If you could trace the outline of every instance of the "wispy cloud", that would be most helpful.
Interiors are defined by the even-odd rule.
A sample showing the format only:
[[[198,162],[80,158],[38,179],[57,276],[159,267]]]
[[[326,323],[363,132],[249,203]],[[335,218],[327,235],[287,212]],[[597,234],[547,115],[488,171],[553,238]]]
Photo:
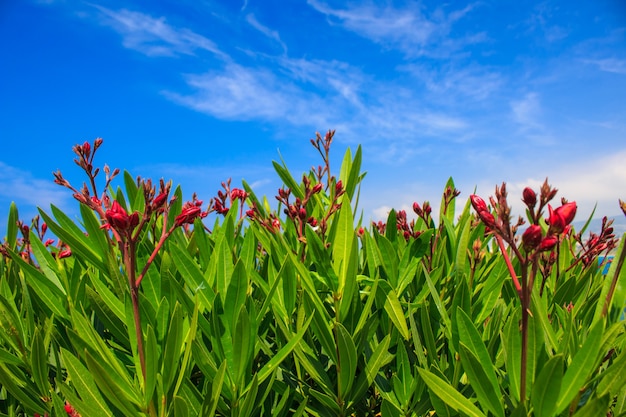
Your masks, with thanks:
[[[93,6],[99,10],[102,23],[118,32],[123,38],[123,45],[127,48],[135,50],[149,56],[160,56],[173,57],[181,55],[192,55],[198,50],[208,51],[225,60],[228,56],[221,51],[213,41],[186,28],[176,28],[167,23],[164,17],[155,18],[146,14],[125,9],[113,10],[100,6]]]
[[[472,10],[475,5],[469,5],[462,9],[447,11],[442,8],[437,9],[428,15],[417,5],[410,5],[404,8],[397,8],[368,4],[343,8],[334,8],[319,0],[308,0],[308,4],[321,13],[327,16],[330,21],[339,24],[361,36],[387,47],[398,49],[411,56],[446,56],[450,53],[458,50],[461,46],[471,43],[483,42],[486,38],[483,33],[470,34],[457,38],[449,37],[452,25]]]
[[[29,172],[14,167],[0,161],[0,199],[4,201],[15,201],[19,208],[21,205],[30,206],[42,206],[52,204],[63,207],[71,199],[71,195],[64,189],[53,183],[52,176],[48,179],[40,179],[35,177]]]
[[[285,43],[281,39],[278,31],[270,29],[270,28],[260,23],[256,17],[253,13],[246,14],[246,21],[254,28],[260,32],[267,37],[271,39],[280,45],[282,49],[285,54],[287,53],[287,47]]]
[[[610,58],[606,58],[602,59],[586,59],[582,62],[598,67],[602,71],[613,73],[617,74],[626,75],[626,59]]]

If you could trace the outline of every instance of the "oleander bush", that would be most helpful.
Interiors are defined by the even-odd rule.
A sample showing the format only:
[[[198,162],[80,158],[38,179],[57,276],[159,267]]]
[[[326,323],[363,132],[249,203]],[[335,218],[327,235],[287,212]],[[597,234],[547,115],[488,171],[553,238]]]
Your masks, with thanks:
[[[413,205],[414,214],[392,210],[385,222],[365,224],[357,206],[362,181],[361,149],[346,152],[338,175],[329,169],[333,131],[312,140],[322,163],[300,177],[291,174],[284,161],[273,163],[283,184],[275,199],[256,196],[247,183],[235,189],[228,180],[207,204],[195,197],[184,203],[181,189],[103,167],[104,179],[93,161],[102,140],[75,146],[76,164],[86,173],[86,185],[77,189],[56,171],[55,182],[71,191],[80,205],[80,217],[74,220],[55,206],[42,210],[29,226],[20,220],[15,204],[9,208],[7,235],[0,251],[0,415],[7,416],[412,416],[626,416],[626,378],[625,323],[621,317],[626,299],[626,275],[622,270],[625,251],[606,217],[599,232],[576,231],[571,225],[577,210],[575,202],[551,203],[558,192],[546,182],[540,190],[524,189],[525,221],[512,216],[504,183],[488,201],[472,194],[461,212],[455,211],[458,192],[450,178],[443,193],[440,212],[434,217],[429,202]],[[601,260],[609,253],[616,255],[606,275]]]

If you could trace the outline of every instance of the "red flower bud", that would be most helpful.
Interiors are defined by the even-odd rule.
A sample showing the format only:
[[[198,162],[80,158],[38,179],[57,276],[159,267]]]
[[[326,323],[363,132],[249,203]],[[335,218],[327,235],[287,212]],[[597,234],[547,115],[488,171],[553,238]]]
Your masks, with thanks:
[[[576,202],[570,202],[563,205],[555,210],[559,215],[563,217],[566,225],[570,225],[576,215],[577,207]]]
[[[323,187],[321,183],[319,183],[315,185],[312,190],[312,194],[314,194],[318,193],[322,190],[322,186]]]
[[[526,229],[522,236],[522,240],[523,246],[526,251],[529,251],[536,248],[540,244],[542,240],[542,230],[540,226],[533,224]]]
[[[537,248],[538,251],[545,251],[550,250],[558,243],[558,239],[557,237],[553,235],[549,235],[544,238],[541,242]]]
[[[536,204],[537,200],[537,196],[535,192],[529,187],[526,187],[523,191],[523,201],[529,209],[530,208],[534,208]]]
[[[128,229],[131,223],[130,221],[130,217],[127,213],[118,202],[119,201],[115,200],[114,201],[111,208],[105,212],[105,216],[109,224],[114,228],[119,231],[124,231]]]
[[[176,227],[182,226],[184,224],[192,224],[197,217],[201,216],[201,209],[196,206],[191,206],[186,208],[176,217],[175,222]]]
[[[417,202],[414,202],[413,205],[413,210],[418,216],[422,216],[420,215],[424,212],[422,212],[422,208],[420,206]]]
[[[571,202],[563,205],[553,210],[549,204],[548,206],[549,212],[549,216],[547,222],[550,226],[550,231],[556,234],[559,234],[565,231],[566,227],[572,222],[574,218],[576,213],[577,207],[575,202]]]
[[[157,210],[161,208],[165,203],[168,197],[168,193],[166,192],[162,192],[157,197],[156,196],[152,202],[152,208],[153,210]]]
[[[470,200],[473,207],[476,212],[479,213],[482,211],[488,211],[487,206],[485,202],[482,198],[477,195],[472,194],[471,196],[470,194]]]
[[[69,257],[73,254],[72,253],[70,249],[66,249],[61,251],[60,251],[57,256],[57,259],[61,259]]]
[[[362,237],[364,235],[365,231],[363,227],[360,227],[357,231],[357,235],[358,237]]]

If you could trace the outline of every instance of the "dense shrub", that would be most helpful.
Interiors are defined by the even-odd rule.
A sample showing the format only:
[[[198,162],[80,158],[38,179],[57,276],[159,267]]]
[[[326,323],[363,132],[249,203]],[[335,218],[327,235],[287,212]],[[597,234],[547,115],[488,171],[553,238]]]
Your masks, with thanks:
[[[428,202],[413,205],[415,216],[392,210],[386,222],[367,225],[356,215],[361,181],[361,149],[346,152],[338,177],[329,171],[329,156],[334,131],[311,140],[323,159],[321,165],[296,180],[284,163],[273,163],[284,185],[278,191],[276,208],[266,198],[259,199],[244,181],[242,188],[232,188],[229,180],[207,205],[195,197],[183,204],[181,189],[122,173],[123,188],[114,186],[119,172],[105,168],[102,182],[93,160],[102,140],[75,146],[76,161],[89,178],[84,188],[76,189],[57,171],[54,181],[71,190],[80,204],[80,220],[74,221],[56,207],[42,211],[29,227],[20,221],[15,204],[9,210],[8,230],[0,258],[0,411],[1,415],[100,416],[275,416],[298,415],[341,416],[455,416],[581,416],[626,415],[626,364],[624,322],[619,319],[626,300],[623,239],[618,249],[610,221],[604,220],[600,232],[585,237],[570,226],[577,205],[565,201],[555,209],[549,203],[557,192],[546,183],[539,191],[524,189],[527,224],[512,219],[503,183],[488,203],[473,195],[460,213],[454,212],[457,192],[451,179],[446,185],[436,224]],[[608,274],[602,275],[597,259],[611,251],[617,253]]]

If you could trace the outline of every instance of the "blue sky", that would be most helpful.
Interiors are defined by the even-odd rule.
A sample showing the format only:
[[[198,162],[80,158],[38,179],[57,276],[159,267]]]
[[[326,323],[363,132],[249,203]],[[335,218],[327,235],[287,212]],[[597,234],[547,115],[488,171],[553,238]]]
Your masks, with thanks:
[[[588,216],[597,202],[598,214],[622,217],[616,199],[626,197],[626,6],[619,0],[521,2],[517,1],[437,2],[333,2],[329,0],[161,1],[94,1],[4,1],[0,6],[0,227],[4,230],[10,201],[16,201],[24,219],[36,213],[35,208],[53,203],[74,214],[78,210],[70,194],[52,182],[52,172],[59,169],[78,186],[83,180],[72,160],[72,145],[103,136],[99,161],[144,177],[171,179],[189,195],[194,191],[207,202],[229,176],[237,186],[243,177],[261,195],[274,196],[279,183],[270,163],[281,155],[297,175],[320,162],[309,142],[316,132],[336,129],[333,164],[336,170],[347,147],[363,146],[365,178],[360,205],[366,219],[382,219],[390,207],[409,209],[413,201],[432,200],[436,209],[447,177],[454,177],[463,203],[475,187],[484,198],[492,194],[495,185],[506,181],[519,215],[521,190],[528,185],[536,188],[547,177],[569,199],[579,202],[579,218]]]

